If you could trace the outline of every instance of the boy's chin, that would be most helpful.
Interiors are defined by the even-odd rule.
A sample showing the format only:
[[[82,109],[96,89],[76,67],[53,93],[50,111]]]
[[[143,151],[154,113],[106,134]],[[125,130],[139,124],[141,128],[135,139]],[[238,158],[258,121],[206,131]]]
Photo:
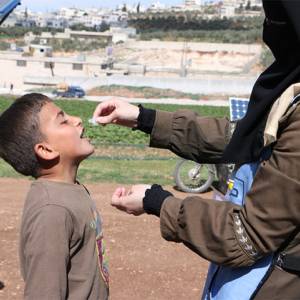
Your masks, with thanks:
[[[87,158],[94,153],[95,149],[93,145],[90,145],[90,149],[88,149],[85,153],[81,153],[83,154],[80,156],[80,161],[81,161]]]
[[[92,145],[90,145],[90,147],[89,151],[87,151],[85,158],[89,157],[91,155],[95,152],[95,147]]]

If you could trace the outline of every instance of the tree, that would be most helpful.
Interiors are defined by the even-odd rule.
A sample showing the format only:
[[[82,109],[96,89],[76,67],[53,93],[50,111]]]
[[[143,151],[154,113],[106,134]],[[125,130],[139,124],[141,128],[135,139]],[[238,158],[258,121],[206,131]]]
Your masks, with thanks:
[[[245,10],[251,10],[251,4],[250,0],[249,0],[246,5]]]
[[[262,51],[260,59],[260,63],[262,64],[264,68],[269,67],[274,61],[274,57],[272,53],[269,49],[270,48],[264,47],[263,46],[263,51]]]
[[[110,29],[110,25],[108,24],[104,21],[102,21],[99,28],[99,31],[102,32],[106,31]]]

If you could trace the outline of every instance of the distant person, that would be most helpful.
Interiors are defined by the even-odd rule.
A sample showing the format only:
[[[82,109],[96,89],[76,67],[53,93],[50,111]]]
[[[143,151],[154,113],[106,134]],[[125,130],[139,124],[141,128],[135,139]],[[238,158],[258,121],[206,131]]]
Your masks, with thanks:
[[[182,110],[172,113],[147,109],[116,100],[101,103],[94,112],[94,119],[100,124],[117,124],[131,127],[150,134],[150,146],[168,149],[185,158],[201,163],[234,163],[236,167],[226,195],[227,201],[218,201],[197,196],[190,196],[180,200],[158,185],[137,185],[126,191],[124,187],[117,189],[112,198],[112,205],[131,214],[138,215],[146,212],[160,218],[161,235],[168,241],[180,242],[200,256],[212,262],[208,274],[203,294],[204,300],[296,300],[300,298],[300,117],[300,1],[290,0],[264,0],[263,4],[266,17],[264,23],[263,38],[274,54],[275,62],[259,76],[253,88],[246,117],[239,121],[231,139],[230,122],[225,118],[210,118],[201,116],[189,110]]]
[[[13,93],[14,86],[12,82],[10,85],[10,93]]]
[[[66,114],[47,97],[41,94],[34,93],[25,95],[15,101],[0,117],[0,155],[6,161],[17,171],[26,176],[31,176],[36,179],[31,185],[24,206],[20,236],[20,254],[21,272],[25,282],[24,299],[108,299],[109,292],[107,263],[104,254],[102,226],[100,217],[87,189],[77,181],[77,172],[80,162],[93,153],[94,148],[84,134],[84,129],[80,118]]]

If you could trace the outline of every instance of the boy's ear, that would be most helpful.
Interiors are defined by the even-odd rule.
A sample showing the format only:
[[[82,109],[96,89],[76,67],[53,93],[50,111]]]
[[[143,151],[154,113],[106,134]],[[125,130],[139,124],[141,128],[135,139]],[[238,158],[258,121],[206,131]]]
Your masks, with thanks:
[[[49,161],[55,159],[59,156],[59,152],[54,150],[50,145],[44,142],[43,143],[39,143],[34,146],[34,150],[37,156],[42,159],[45,160]]]

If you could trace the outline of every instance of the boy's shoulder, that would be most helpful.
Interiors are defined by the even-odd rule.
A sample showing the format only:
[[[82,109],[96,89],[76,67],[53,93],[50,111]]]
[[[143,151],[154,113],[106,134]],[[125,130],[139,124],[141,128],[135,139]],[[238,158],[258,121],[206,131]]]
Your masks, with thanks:
[[[42,207],[51,205],[63,207],[71,212],[81,211],[89,207],[91,202],[90,196],[84,186],[77,184],[72,184],[61,182],[57,182],[46,180],[37,180],[32,183],[27,195],[24,206],[24,211],[40,209]]]

